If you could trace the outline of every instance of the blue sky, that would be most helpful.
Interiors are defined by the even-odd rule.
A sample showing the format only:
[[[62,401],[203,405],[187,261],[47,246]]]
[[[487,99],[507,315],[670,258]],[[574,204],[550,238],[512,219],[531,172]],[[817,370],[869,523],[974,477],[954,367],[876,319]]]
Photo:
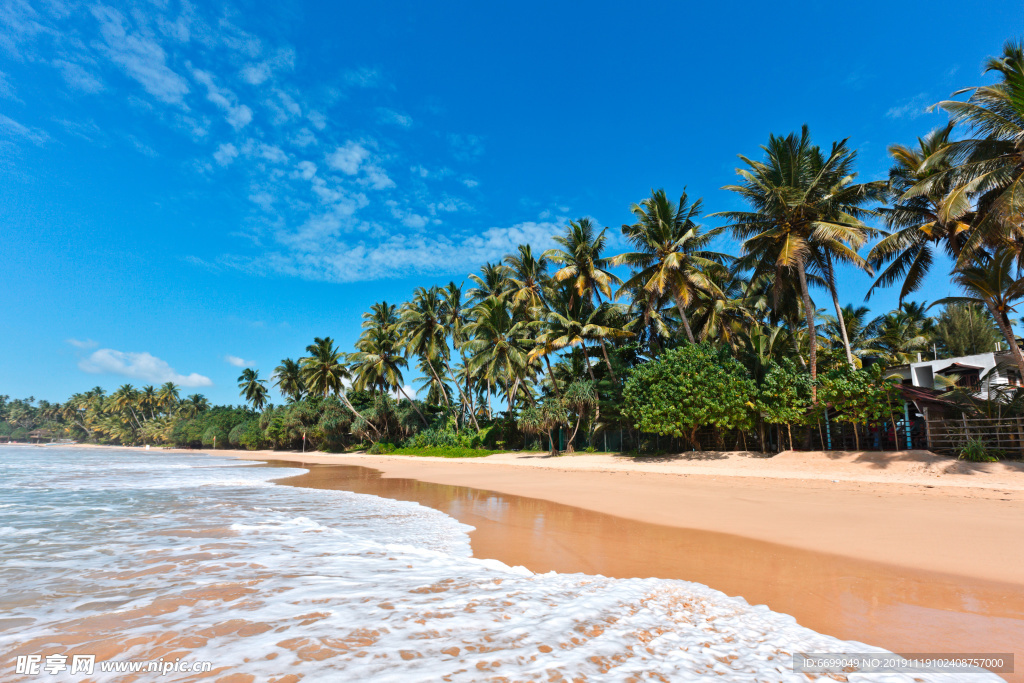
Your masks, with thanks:
[[[806,123],[821,146],[847,136],[859,151],[862,180],[884,177],[887,144],[912,141],[946,119],[925,109],[960,87],[980,84],[982,61],[1024,24],[1020,3],[641,3],[335,3],[247,2],[189,4],[173,0],[124,4],[0,1],[0,393],[60,400],[82,388],[173,380],[218,402],[238,403],[238,364],[256,366],[265,377],[284,356],[297,357],[314,336],[332,336],[348,349],[359,333],[359,315],[378,299],[401,302],[419,285],[464,281],[468,272],[526,242],[543,249],[567,219],[587,215],[615,229],[630,218],[628,206],[658,187],[704,197],[707,212],[740,206],[721,186],[734,180],[737,154],[756,155],[770,132],[786,134]],[[861,302],[871,280],[863,273],[847,272],[840,287],[843,302]],[[938,267],[920,298],[931,300],[952,293],[945,270]],[[892,308],[896,294],[884,291],[869,303],[879,312]]]

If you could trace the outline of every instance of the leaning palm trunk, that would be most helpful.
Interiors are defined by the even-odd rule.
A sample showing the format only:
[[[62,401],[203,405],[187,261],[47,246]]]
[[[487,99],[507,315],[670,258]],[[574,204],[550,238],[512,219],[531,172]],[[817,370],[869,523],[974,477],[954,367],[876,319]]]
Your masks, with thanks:
[[[445,360],[445,366],[450,376],[454,378],[454,383],[460,394],[461,401],[466,405],[470,416],[478,433],[480,432],[480,427],[476,419],[474,406],[471,400],[463,390],[458,380],[455,376],[446,357]],[[467,379],[467,392],[468,390],[468,377]]]
[[[450,410],[451,406],[451,403],[447,395],[444,385],[432,364],[428,360],[427,364],[435,381],[437,382],[440,389],[439,393],[440,393],[446,405]]]
[[[683,307],[677,299],[676,303],[677,309],[680,315],[684,330],[690,343],[695,343],[695,338],[693,333],[687,316]]]
[[[559,401],[562,399],[561,393],[558,387],[557,382],[553,373],[553,370],[548,357],[548,354],[544,354],[544,358],[549,374],[552,384],[553,389]]]
[[[809,362],[812,385],[811,384],[812,403],[817,404],[817,388],[816,384],[817,372],[817,345],[815,321],[814,322],[815,312],[809,294],[804,263],[799,261],[797,267],[809,336]]]
[[[852,369],[856,369],[856,367],[849,340],[844,318],[834,283],[834,272],[830,253],[826,258],[827,266],[829,273],[829,288],[836,312],[838,324],[848,363]]]
[[[429,426],[429,424],[425,417],[413,400],[407,395],[403,387],[399,386],[397,387],[402,396],[408,400],[416,412],[419,416],[425,426]]]
[[[613,379],[617,384],[621,383],[616,375],[610,362],[605,342],[603,339],[599,340],[599,341],[605,361],[609,371],[609,373]]]
[[[337,395],[345,406],[358,418],[366,422],[374,431],[380,437],[380,430],[369,420],[355,409],[344,394],[338,391]]]
[[[1024,378],[1024,357],[1011,328],[1006,319],[1005,314],[999,312],[996,308],[990,301],[986,299],[986,304],[991,314],[996,321],[1001,331],[1006,339],[1022,378]]]

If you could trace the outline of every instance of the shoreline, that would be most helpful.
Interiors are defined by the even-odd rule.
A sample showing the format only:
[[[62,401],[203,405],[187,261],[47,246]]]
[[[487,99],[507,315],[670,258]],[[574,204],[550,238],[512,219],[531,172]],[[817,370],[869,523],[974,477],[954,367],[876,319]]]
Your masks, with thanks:
[[[644,523],[725,534],[815,552],[910,569],[1020,586],[1024,593],[1024,545],[1018,542],[1024,527],[1024,463],[969,463],[918,451],[884,453],[783,453],[767,459],[734,453],[696,454],[699,458],[629,458],[607,455],[577,455],[553,457],[535,453],[514,453],[458,459],[396,455],[334,454],[315,452],[172,449],[162,452],[203,453],[253,461],[277,461],[303,464],[364,466],[379,470],[384,478],[403,478],[538,499]],[[79,448],[121,448],[82,443]]]

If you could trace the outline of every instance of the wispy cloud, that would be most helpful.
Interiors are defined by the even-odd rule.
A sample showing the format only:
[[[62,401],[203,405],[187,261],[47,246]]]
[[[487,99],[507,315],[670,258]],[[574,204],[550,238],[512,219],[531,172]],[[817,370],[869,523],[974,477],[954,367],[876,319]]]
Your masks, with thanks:
[[[164,49],[153,39],[132,31],[126,18],[115,9],[102,5],[92,7],[92,14],[100,24],[100,32],[104,42],[101,46],[102,51],[129,76],[137,81],[149,94],[166,103],[182,104],[184,96],[190,91],[185,79],[168,66]]]
[[[343,80],[347,85],[366,88],[371,87],[376,87],[382,85],[383,81],[382,75],[377,69],[366,67],[360,67],[353,69],[347,69],[343,75]]]
[[[256,365],[256,361],[246,360],[238,356],[228,354],[223,358],[227,363],[235,367],[242,368]]]
[[[398,112],[392,109],[386,108],[378,108],[378,123],[391,124],[407,129],[412,127],[413,123],[412,117]]]
[[[165,361],[147,352],[127,352],[110,349],[99,349],[78,363],[78,367],[85,372],[93,374],[112,374],[152,383],[172,382],[184,387],[199,387],[212,386],[213,382],[208,377],[195,373],[184,375],[178,373]]]
[[[100,78],[89,71],[80,64],[61,59],[53,61],[53,64],[60,72],[66,83],[76,90],[87,93],[96,93],[104,90],[104,85]]]
[[[87,349],[97,347],[98,343],[91,339],[81,340],[70,338],[65,341],[69,344],[77,348],[82,349]]]
[[[927,109],[934,103],[932,98],[926,93],[921,93],[899,105],[891,108],[886,112],[886,116],[891,119],[915,119],[928,113]]]
[[[11,135],[17,136],[25,139],[37,145],[42,145],[49,139],[49,135],[41,129],[37,128],[31,128],[16,121],[0,113],[0,131],[4,131]]]
[[[192,69],[192,75],[195,80],[207,88],[207,99],[223,111],[228,122],[236,131],[252,122],[253,112],[247,105],[238,103],[235,94],[228,89],[219,87],[215,82],[213,75],[200,69]]]

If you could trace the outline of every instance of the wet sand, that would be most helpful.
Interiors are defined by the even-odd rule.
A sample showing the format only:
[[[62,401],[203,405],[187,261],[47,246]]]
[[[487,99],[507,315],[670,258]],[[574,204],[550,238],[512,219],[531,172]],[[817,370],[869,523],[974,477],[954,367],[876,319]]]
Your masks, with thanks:
[[[476,528],[470,535],[475,556],[527,567],[534,571],[580,572],[615,577],[658,577],[695,581],[794,616],[800,624],[838,638],[864,642],[898,652],[1012,652],[1024,662],[1024,582],[998,581],[913,568],[797,548],[731,534],[639,521],[532,497],[408,478],[366,467],[306,464],[311,472],[279,482],[290,485],[347,490],[415,502],[432,507]],[[1006,678],[1024,682],[1024,672]],[[957,553],[954,540],[948,552]]]

